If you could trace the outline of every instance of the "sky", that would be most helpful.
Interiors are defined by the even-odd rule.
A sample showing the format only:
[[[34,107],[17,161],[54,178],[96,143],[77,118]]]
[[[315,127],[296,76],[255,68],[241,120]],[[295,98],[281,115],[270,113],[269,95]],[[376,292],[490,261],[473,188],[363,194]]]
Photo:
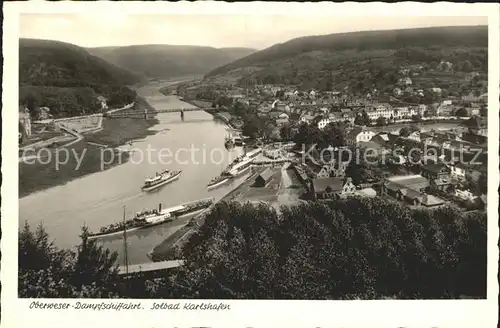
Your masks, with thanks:
[[[448,17],[428,16],[386,17],[378,16],[363,17],[323,16],[229,15],[122,15],[95,14],[21,14],[20,19],[20,27],[19,34],[21,38],[49,39],[72,43],[84,47],[118,46],[149,44],[192,45],[217,47],[246,47],[258,50],[302,36],[372,30],[383,30],[437,26],[488,25],[487,17],[476,17],[452,16]]]

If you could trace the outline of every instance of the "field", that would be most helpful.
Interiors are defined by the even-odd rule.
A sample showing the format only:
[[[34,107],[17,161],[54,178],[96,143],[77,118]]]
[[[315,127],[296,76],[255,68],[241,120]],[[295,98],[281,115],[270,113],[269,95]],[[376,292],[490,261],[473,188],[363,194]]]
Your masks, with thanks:
[[[42,190],[66,183],[70,181],[101,170],[101,148],[94,145],[88,144],[88,142],[106,145],[110,147],[115,147],[123,144],[130,140],[141,138],[156,133],[148,130],[149,128],[157,123],[156,119],[147,120],[131,119],[126,118],[124,119],[103,119],[103,129],[93,134],[86,135],[84,139],[70,146],[68,150],[70,154],[68,162],[56,168],[55,155],[57,150],[53,149],[49,150],[52,158],[46,165],[37,160],[34,164],[30,164],[23,162],[19,162],[19,198],[34,192]],[[104,168],[107,169],[127,161],[128,157],[128,153],[123,153],[122,156],[115,157],[115,161]],[[77,153],[79,157],[83,154],[85,154],[79,167],[77,159],[70,152]],[[61,161],[64,161],[65,155],[61,152]],[[46,160],[49,155],[46,152],[44,155]]]
[[[142,138],[148,135],[151,135],[157,132],[147,130],[158,122],[156,119],[144,120],[145,119],[123,118],[112,119],[108,118],[103,120],[103,129],[95,133],[86,136],[86,140],[90,142],[106,145],[110,147],[116,147],[134,139]]]

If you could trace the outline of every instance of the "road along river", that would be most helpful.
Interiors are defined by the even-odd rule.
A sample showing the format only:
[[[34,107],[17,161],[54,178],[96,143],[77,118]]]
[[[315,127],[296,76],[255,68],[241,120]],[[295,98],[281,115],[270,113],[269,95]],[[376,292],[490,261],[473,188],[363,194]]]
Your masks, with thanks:
[[[19,223],[21,227],[26,220],[33,229],[41,222],[59,247],[70,248],[79,244],[79,236],[82,225],[87,225],[91,231],[97,231],[100,227],[123,220],[123,205],[128,219],[135,213],[144,209],[157,208],[160,202],[164,208],[197,199],[212,197],[219,199],[235,187],[244,176],[228,184],[209,191],[205,188],[211,178],[221,173],[222,168],[242,152],[238,149],[227,151],[224,147],[224,138],[226,134],[226,126],[204,111],[185,112],[184,122],[178,113],[158,114],[159,124],[153,127],[157,133],[123,148],[135,150],[128,162],[110,169],[86,176],[63,185],[31,194],[19,200]],[[152,248],[179,229],[189,221],[190,215],[177,221],[127,234],[129,265],[149,262],[147,254]],[[145,85],[136,91],[156,109],[177,108],[188,108],[193,106],[181,101],[175,96],[165,96],[157,90],[164,85]],[[151,193],[142,192],[141,187],[145,178],[165,168],[183,170],[180,179]],[[103,246],[119,252],[119,264],[123,265],[124,244],[122,235],[101,239]],[[170,156],[162,159],[157,156],[161,152]]]

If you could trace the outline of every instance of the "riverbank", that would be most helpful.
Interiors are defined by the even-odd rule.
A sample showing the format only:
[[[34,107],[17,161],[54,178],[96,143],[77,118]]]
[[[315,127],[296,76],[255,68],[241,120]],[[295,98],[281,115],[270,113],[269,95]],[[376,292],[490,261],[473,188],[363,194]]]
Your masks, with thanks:
[[[217,202],[248,201],[256,203],[263,201],[275,205],[285,205],[300,202],[299,197],[303,194],[304,190],[296,177],[290,176],[290,170],[287,170],[288,165],[277,168],[270,168],[273,172],[272,178],[265,186],[261,187],[255,186],[255,179],[267,168],[263,167],[254,167],[252,173],[236,187],[230,191]],[[204,224],[205,215],[209,213],[209,211],[201,215],[192,219],[190,223],[178,230],[152,249],[148,257],[153,261],[159,261],[179,259],[182,248],[192,234],[196,232],[196,228]]]
[[[160,122],[154,117],[148,120],[126,118],[112,119],[103,119],[101,130],[94,133],[84,134],[84,139],[66,147],[44,151],[44,156],[32,163],[19,162],[19,198],[23,197],[36,192],[67,183],[75,179],[128,162],[129,154],[121,151],[118,156],[114,156],[111,162],[110,152],[104,152],[102,148],[95,144],[106,145],[110,148],[114,148],[123,145],[132,140],[143,138],[157,133],[157,131],[150,131],[151,127]],[[136,110],[143,110],[146,102],[142,101],[137,105]],[[103,159],[111,163],[101,167]],[[57,161],[57,154],[59,154],[59,165]]]

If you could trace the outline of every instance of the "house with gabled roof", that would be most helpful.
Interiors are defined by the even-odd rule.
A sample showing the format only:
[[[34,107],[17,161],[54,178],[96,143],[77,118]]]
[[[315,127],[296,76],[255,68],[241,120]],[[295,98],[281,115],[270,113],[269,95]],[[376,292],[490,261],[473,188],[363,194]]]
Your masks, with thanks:
[[[450,170],[445,164],[441,163],[434,163],[436,164],[431,164],[423,165],[421,168],[421,175],[426,178],[430,180],[438,179],[443,178],[449,178],[450,172]]]
[[[313,196],[315,200],[330,200],[343,198],[355,194],[356,190],[355,186],[352,182],[352,178],[332,177],[328,178],[312,179],[312,186]]]
[[[355,128],[348,132],[346,138],[347,136],[346,140],[348,145],[354,145],[360,142],[365,142],[369,141],[373,138],[372,137],[376,135],[372,130],[368,129],[365,127],[355,127]]]

